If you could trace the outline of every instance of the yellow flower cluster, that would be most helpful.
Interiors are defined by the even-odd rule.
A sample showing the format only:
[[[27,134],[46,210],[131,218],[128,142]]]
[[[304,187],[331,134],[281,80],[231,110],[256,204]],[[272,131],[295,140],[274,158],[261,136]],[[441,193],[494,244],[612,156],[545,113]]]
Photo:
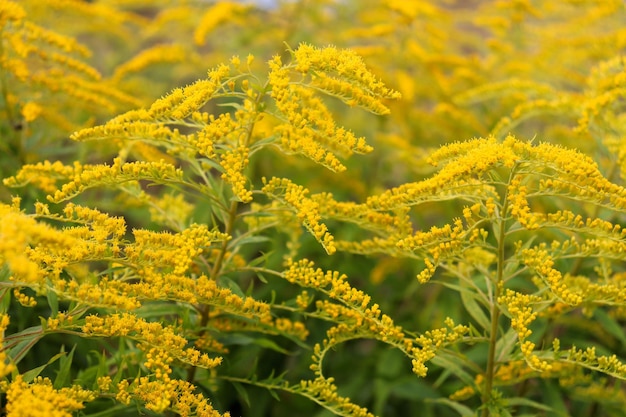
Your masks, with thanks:
[[[250,309],[252,298],[246,298],[247,304],[243,309],[228,308],[228,306],[222,310],[217,310],[212,316],[210,320],[210,327],[219,332],[257,332],[270,335],[279,335],[304,341],[308,338],[309,332],[304,323],[292,320],[282,317],[272,318],[269,312],[261,313],[255,312]],[[217,341],[207,338],[200,341],[200,346],[208,346],[213,351],[219,353],[227,350]],[[230,316],[235,310],[240,318]]]
[[[498,303],[504,305],[510,316],[512,328],[517,332],[520,342],[528,337],[533,333],[527,326],[537,318],[537,312],[534,311],[532,305],[538,303],[543,300],[540,297],[528,294],[524,294],[511,290],[507,288],[502,296],[497,299]]]
[[[424,260],[429,270],[443,259],[453,256],[461,251],[466,232],[461,218],[454,219],[454,225],[447,224],[442,227],[438,227],[434,226],[427,232],[418,231],[412,236],[402,239],[397,242],[397,246],[402,249],[409,252],[428,253],[431,257]]]
[[[70,326],[73,324],[73,316],[67,314],[62,312],[58,312],[55,317],[50,317],[47,319],[45,329],[51,331],[56,330],[65,325]]]
[[[370,255],[382,253],[392,255],[397,255],[402,254],[402,251],[398,249],[397,244],[399,237],[395,234],[388,237],[374,237],[370,239],[366,239],[359,241],[337,241],[335,245],[338,250],[345,251],[357,254]]]
[[[584,349],[579,349],[574,346],[568,350],[566,360],[574,362],[586,368],[602,372],[620,379],[626,378],[626,364],[619,359],[615,354],[609,356],[597,354],[595,347],[591,347]]]
[[[338,98],[351,105],[359,106],[376,113],[387,113],[388,109],[381,102],[381,98],[398,98],[400,94],[386,88],[365,66],[362,60],[353,52],[329,47],[321,49],[303,43],[293,53],[295,64],[284,65],[280,57],[276,56],[269,62],[270,72],[267,80],[272,88],[271,94],[280,113],[279,119],[286,121],[275,128],[280,135],[281,147],[285,152],[300,153],[333,171],[344,171],[345,167],[334,154],[349,155],[353,153],[366,153],[372,150],[362,137],[357,138],[353,133],[335,125],[332,115],[317,94],[321,91]],[[305,74],[311,74],[311,80],[291,81],[292,70]],[[327,72],[337,72],[338,77],[328,76]]]
[[[97,337],[126,336],[139,341],[141,346],[157,348],[168,357],[193,366],[210,369],[219,365],[223,361],[221,357],[212,358],[191,347],[186,347],[187,341],[184,337],[180,336],[173,327],[163,327],[159,322],[149,322],[130,313],[119,314],[115,313],[102,317],[92,315],[86,316],[82,331],[86,336]]]
[[[9,361],[6,350],[2,349],[0,352],[0,378],[4,378],[8,374],[12,372],[16,367],[11,363]],[[9,325],[10,317],[5,314],[0,314],[0,346],[4,346],[4,333]]]
[[[209,116],[207,123],[202,130],[198,131],[196,135],[191,138],[190,143],[194,146],[198,153],[209,158],[213,158],[216,156],[214,146],[214,144],[226,141],[227,137],[237,131],[237,127],[235,122],[229,114],[221,114],[216,118],[212,115]]]
[[[191,214],[194,208],[192,204],[186,201],[184,195],[180,194],[176,195],[172,194],[166,194],[161,197],[150,200],[149,210],[151,219],[153,222],[165,225],[174,226],[173,229],[181,229]]]
[[[194,32],[194,41],[197,45],[201,46],[205,44],[207,35],[217,27],[225,22],[231,21],[238,15],[245,13],[250,7],[237,2],[229,1],[220,1],[209,7],[208,7],[202,16],[201,20]]]
[[[568,210],[559,210],[553,213],[548,213],[544,215],[538,213],[534,216],[542,221],[543,225],[558,226],[559,228],[586,233],[591,233],[595,236],[618,240],[626,236],[626,229],[622,229],[622,226],[599,218],[585,218],[579,214],[576,214]]]
[[[618,309],[621,304],[626,298],[626,282],[620,279],[619,274],[608,274],[598,282],[594,282],[593,278],[582,276],[572,276],[567,274],[563,277],[565,284],[574,289],[582,295],[586,304],[590,309],[594,305],[600,306],[605,305],[609,305]],[[551,311],[552,315],[558,313],[558,306],[555,311]]]
[[[415,339],[415,342],[422,347],[412,347],[410,352],[413,358],[412,360],[413,372],[420,377],[425,377],[428,370],[425,363],[435,357],[437,351],[457,342],[470,331],[469,327],[462,325],[456,325],[451,318],[446,318],[445,323],[447,327],[431,330],[426,332],[422,335]]]
[[[192,304],[199,304],[213,307],[210,323],[211,327],[224,332],[230,332],[239,330],[250,331],[259,331],[269,334],[279,334],[292,336],[304,340],[309,333],[303,323],[292,321],[286,318],[272,317],[270,305],[250,297],[241,297],[229,289],[218,286],[215,280],[202,276],[195,278],[169,273],[162,273],[147,267],[138,272],[143,281],[128,286],[125,290],[126,294],[135,294],[140,298],[151,300],[169,300]],[[203,345],[219,346],[219,342],[207,339],[199,343]]]
[[[2,179],[5,186],[12,187],[19,187],[29,184],[39,188],[45,192],[52,193],[57,190],[56,182],[59,180],[66,180],[82,170],[82,166],[79,162],[75,162],[72,167],[65,165],[59,161],[52,163],[48,161],[31,164],[25,164],[14,176]]]
[[[382,313],[377,303],[369,305],[371,298],[361,291],[351,287],[346,280],[346,276],[334,271],[324,271],[319,268],[315,269],[311,261],[304,259],[296,262],[289,260],[286,265],[290,268],[283,273],[284,278],[291,282],[309,288],[313,288],[320,292],[341,303],[339,304],[329,300],[319,300],[315,302],[316,309],[313,314],[317,317],[326,319],[337,324],[328,330],[322,344],[316,344],[314,348],[313,363],[310,368],[314,371],[318,377],[322,377],[322,364],[325,354],[338,344],[351,340],[361,338],[372,338],[394,346],[404,352],[408,356],[415,359],[414,354],[421,354],[420,350],[413,348],[413,340],[406,338],[402,328],[396,325],[390,317]],[[305,303],[305,296],[301,294],[299,303]]]
[[[6,392],[7,398],[6,411],[8,417],[72,417],[73,413],[84,408],[83,403],[95,399],[95,394],[76,386],[69,388],[54,389],[50,380],[39,377],[30,384],[24,381],[22,375],[17,375],[9,385]]]
[[[147,111],[132,112],[122,118],[122,120],[131,121],[131,117],[135,118],[139,116],[139,120],[149,120],[164,121],[170,118],[181,120],[186,118],[199,111],[200,108],[218,92],[222,85],[223,79],[229,76],[230,72],[230,67],[226,65],[222,65],[208,71],[208,78],[199,80],[183,88],[179,88],[175,89],[167,95],[155,101]]]
[[[617,56],[601,62],[592,69],[587,82],[587,91],[579,121],[578,129],[583,131],[587,129],[599,128],[610,131],[616,126],[615,119],[620,112],[620,103],[625,94],[626,82],[625,70],[626,66],[626,61],[623,56]]]
[[[368,305],[372,298],[365,293],[350,286],[345,275],[335,271],[328,271],[324,272],[321,268],[314,268],[314,263],[306,259],[302,259],[295,262],[291,259],[285,264],[288,268],[283,274],[284,279],[292,283],[296,283],[301,286],[310,288],[314,288],[327,294],[332,298],[336,299],[363,312],[368,311]],[[374,305],[369,308],[374,310]]]
[[[367,230],[387,234],[392,230],[394,234],[405,235],[411,232],[412,227],[408,213],[408,208],[401,208],[396,210],[392,213],[383,212],[374,210],[364,204],[359,204],[352,202],[335,201],[331,193],[319,193],[311,196],[313,200],[319,203],[321,213],[323,217],[331,218],[346,222],[354,223]]]
[[[0,25],[4,26],[9,22],[20,21],[26,17],[26,13],[24,9],[16,3],[11,1],[4,1],[0,6]]]
[[[48,207],[41,203],[37,207],[40,216],[62,221],[80,223],[78,227],[68,227],[61,230],[51,229],[47,238],[38,242],[34,241],[24,252],[28,257],[30,262],[38,264],[42,274],[46,274],[48,278],[56,282],[64,268],[82,261],[99,259],[120,254],[120,239],[124,236],[126,229],[125,221],[121,218],[111,217],[97,210],[79,206],[69,203],[64,210],[64,216],[56,215],[50,215]],[[46,227],[41,223],[41,227]]]
[[[68,220],[78,223],[86,224],[90,226],[93,237],[98,243],[110,238],[117,240],[122,238],[126,232],[126,225],[125,220],[121,217],[116,217],[110,216],[96,209],[80,206],[73,203],[68,203],[63,209],[63,213]]]
[[[209,231],[206,225],[193,224],[179,233],[155,232],[141,229],[133,231],[134,243],[125,247],[125,253],[127,260],[138,266],[147,267],[154,269],[171,270],[173,274],[184,274],[191,266],[196,258],[214,242],[221,242],[231,237],[218,231]]]
[[[87,304],[92,307],[112,308],[127,311],[134,310],[140,306],[140,302],[132,291],[132,286],[126,283],[105,278],[94,284],[87,282],[80,283],[75,280],[68,281],[61,279],[54,281],[55,287],[53,290],[61,295],[66,299],[81,303]]]
[[[555,363],[540,372],[537,368],[529,367],[527,360],[513,360],[498,365],[494,373],[494,386],[505,386],[518,384],[531,378],[536,378],[539,374],[547,378],[564,374],[568,374],[572,375],[576,373],[576,369],[572,367],[564,367],[562,363]],[[450,399],[457,401],[462,401],[474,396],[477,392],[480,393],[483,388],[485,378],[483,373],[476,375],[473,385],[468,385],[458,390],[450,395]],[[579,382],[581,380],[579,375],[575,375]]]
[[[337,387],[334,383],[334,378],[325,378],[319,375],[315,380],[309,381],[301,381],[298,389],[307,397],[325,407],[330,408],[334,411],[336,410],[336,414],[349,417],[376,417],[364,408],[352,403],[349,398],[340,396],[337,391]]]
[[[442,255],[452,252],[459,248],[465,231],[462,220],[458,218],[454,220],[454,225],[447,224],[442,227],[432,226],[428,232],[417,231],[414,235],[398,241],[398,246],[402,249],[409,251],[418,250],[428,246],[435,246],[428,250],[436,262]]]
[[[163,123],[157,123],[141,120],[137,120],[129,121],[124,118],[138,117],[148,117],[146,110],[130,112],[110,121],[102,125],[86,128],[72,134],[70,138],[77,141],[121,139],[130,140],[143,140],[149,143],[153,143],[161,145],[164,142],[172,142],[176,144],[182,141],[181,136],[177,129],[172,130]]]
[[[132,162],[124,163],[121,158],[115,158],[111,166],[105,164],[84,166],[80,173],[77,173],[73,179],[62,186],[60,190],[56,190],[53,195],[47,197],[49,200],[56,203],[70,199],[90,188],[101,186],[115,186],[125,182],[141,180],[150,180],[156,182],[172,182],[177,183],[182,181],[183,177],[183,171],[170,164],[163,161],[157,162]]]
[[[604,178],[593,160],[579,152],[545,143],[534,146],[509,136],[502,142],[497,142],[494,138],[473,140],[461,143],[450,144],[433,153],[429,159],[432,164],[444,163],[443,167],[433,176],[417,183],[409,183],[368,199],[367,205],[373,209],[382,210],[408,205],[415,205],[421,202],[447,198],[453,196],[478,199],[482,194],[487,198],[493,196],[493,190],[485,185],[470,182],[499,166],[513,169],[516,164],[524,164],[525,169],[515,168],[520,175],[542,175],[538,191],[546,195],[565,195],[596,204],[609,206],[622,210],[626,205],[626,190]],[[526,193],[531,191],[518,178],[512,185],[509,198],[510,208],[521,216],[522,221],[532,225],[531,218],[535,213],[528,213]]]
[[[509,79],[482,85],[463,92],[454,97],[455,103],[463,105],[469,105],[489,100],[507,95],[522,96],[526,99],[536,97],[551,97],[555,92],[554,88],[548,84],[538,82],[531,80],[516,78],[509,78]]]
[[[13,295],[16,301],[21,305],[25,307],[34,307],[38,304],[34,297],[25,294],[18,289],[17,288],[13,290]]]
[[[288,153],[300,153],[317,163],[322,165],[335,172],[340,172],[346,169],[332,151],[335,148],[342,151],[359,151],[363,153],[372,150],[364,142],[363,138],[356,139],[352,133],[336,129],[329,112],[319,98],[315,96],[313,91],[299,85],[289,84],[288,79],[284,81],[279,78],[284,69],[278,61],[276,70],[273,68],[269,78],[273,88],[271,93],[281,114],[287,119],[287,123],[281,124],[274,129],[280,136],[281,148]],[[278,90],[283,84],[287,84],[284,91]],[[289,78],[289,73],[285,71],[285,76]],[[280,59],[276,57],[272,63]],[[347,147],[351,142],[353,147]]]
[[[174,44],[159,44],[143,50],[137,55],[130,60],[116,67],[115,71],[113,75],[113,79],[119,79],[140,71],[147,67],[156,63],[173,62],[178,62],[183,61],[190,55],[183,46]]]
[[[433,176],[418,182],[404,184],[377,195],[368,197],[366,204],[374,210],[388,210],[408,206],[414,206],[426,202],[450,200],[456,198],[462,198],[470,201],[485,199],[494,195],[493,187],[474,178],[494,168],[502,162],[509,163],[510,159],[507,154],[505,161],[501,161],[498,157],[497,146],[486,146],[475,148],[476,152],[472,152],[464,157],[460,157],[449,162],[438,172]]]
[[[394,256],[402,256],[407,253],[396,244],[402,239],[413,232],[413,226],[410,220],[408,207],[401,207],[394,210],[390,213],[373,209],[364,204],[358,204],[350,202],[341,202],[334,200],[331,194],[327,193],[312,194],[311,199],[319,203],[321,217],[357,224],[360,228],[374,232],[376,236],[371,239],[338,241],[335,244],[338,250],[347,251],[352,253],[369,254],[383,253]]]
[[[351,50],[340,50],[334,47],[317,48],[308,44],[301,44],[294,53],[296,63],[295,70],[302,73],[313,73],[313,85],[329,93],[342,99],[351,105],[357,105],[378,114],[385,114],[389,112],[388,108],[379,100],[383,98],[399,99],[401,94],[386,87],[382,81],[376,78],[366,66],[361,57]],[[333,72],[337,77],[326,75]]]
[[[44,248],[53,249],[61,254],[68,253],[80,246],[77,239],[46,224],[37,222],[33,217],[20,212],[19,207],[0,204],[0,262],[9,266],[12,275],[12,279],[15,283],[32,284],[41,284],[46,280],[45,263],[53,264],[55,259],[51,257],[39,259],[38,253],[40,245]]]
[[[563,281],[561,272],[554,268],[554,261],[543,243],[542,244],[537,247],[522,250],[521,255],[525,264],[538,275],[543,282],[549,287],[552,293],[558,300],[571,305],[579,305],[583,300],[582,295],[577,292],[571,290]]]
[[[624,210],[626,206],[626,189],[606,179],[600,171],[596,163],[589,157],[577,151],[543,143],[536,146],[525,145],[524,149],[520,149],[521,155],[529,160],[555,171],[556,176],[550,176],[540,183],[540,190],[548,195],[561,195],[570,196],[578,200],[609,207],[618,210]]]
[[[134,380],[132,385],[129,385],[127,381],[119,387],[118,396],[118,400],[123,403],[125,398],[130,403],[131,396],[143,401],[148,409],[158,413],[162,413],[168,409],[172,410],[182,417],[194,416],[201,417],[230,417],[230,412],[220,413],[213,408],[209,401],[200,394],[193,393],[197,388],[192,384],[186,381],[174,379],[167,383],[157,380],[151,380],[146,377],[141,377]]]
[[[243,173],[249,162],[249,149],[245,146],[239,146],[238,148],[232,151],[228,151],[222,154],[220,160],[220,164],[224,170],[224,172],[221,177],[222,179],[231,184],[234,194],[244,203],[249,203],[252,199],[252,192],[246,188],[247,182],[246,176]]]
[[[518,125],[528,119],[539,116],[556,114],[561,115],[574,115],[577,102],[573,98],[568,95],[555,93],[555,98],[551,99],[537,99],[529,101],[524,101],[515,107],[510,116],[501,118],[491,131],[491,135],[498,138],[504,137]]]
[[[306,188],[295,184],[290,180],[273,177],[268,181],[264,178],[264,186],[261,190],[271,197],[279,200],[285,205],[295,211],[296,217],[324,248],[328,254],[333,254],[336,250],[333,236],[329,233],[326,224],[320,223],[321,217],[319,213],[319,204],[306,196],[309,192]]]
[[[509,205],[509,212],[513,218],[517,220],[521,226],[529,230],[532,230],[538,228],[537,220],[536,216],[532,215],[530,207],[527,199],[528,187],[522,184],[522,175],[517,175],[511,179],[507,187],[507,202]]]
[[[84,60],[91,55],[91,51],[73,37],[45,28],[45,23],[40,22],[33,10],[57,5],[52,2],[40,7],[36,2],[28,1],[18,3],[6,0],[2,4],[0,24],[4,46],[1,53],[0,66],[6,76],[5,83],[11,86],[8,91],[14,103],[6,104],[10,107],[17,103],[22,109],[23,121],[30,122],[41,116],[52,126],[59,127],[65,131],[69,128],[74,128],[71,112],[62,112],[70,105],[70,101],[77,102],[98,114],[102,114],[104,110],[107,115],[123,107],[140,104],[139,100],[117,89],[114,84],[103,80],[99,71]],[[12,110],[7,108],[9,119],[13,119]]]
[[[22,106],[21,113],[23,117],[25,122],[32,122],[40,116],[44,110],[39,104],[32,102],[27,102]]]
[[[533,332],[527,327],[537,318],[538,313],[533,310],[533,305],[541,302],[542,298],[538,296],[528,294],[524,294],[508,289],[506,289],[503,295],[498,298],[498,303],[504,305],[510,316],[512,328],[517,332],[520,348],[526,361],[531,369],[542,372],[546,372],[552,370],[552,365],[546,361],[541,359],[533,352],[536,346],[533,342],[526,340]]]

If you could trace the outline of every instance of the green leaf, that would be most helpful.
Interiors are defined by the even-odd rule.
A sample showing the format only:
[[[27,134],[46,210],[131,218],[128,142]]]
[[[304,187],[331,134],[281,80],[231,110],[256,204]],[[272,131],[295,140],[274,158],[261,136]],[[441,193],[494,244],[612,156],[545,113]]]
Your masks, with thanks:
[[[137,316],[143,318],[159,318],[167,316],[173,317],[177,317],[181,314],[181,310],[184,310],[186,308],[178,304],[170,302],[153,302],[144,304],[141,309],[137,312]]]
[[[269,237],[265,236],[251,235],[253,236],[248,236],[237,241],[237,243],[241,245],[253,243],[259,243],[266,242],[271,240]]]
[[[16,365],[30,350],[43,336],[42,325],[30,327],[18,333],[5,338],[5,347],[11,347],[8,355]]]
[[[460,279],[462,288],[460,292],[462,302],[465,308],[472,318],[485,330],[490,328],[491,322],[484,311],[479,304],[477,300],[478,297],[474,290],[471,289],[464,286],[464,281]]]
[[[623,328],[616,322],[614,318],[611,317],[602,309],[599,308],[594,311],[594,316],[606,331],[610,334],[615,337],[624,345],[626,345],[626,337]]]
[[[446,398],[438,398],[436,399],[426,399],[425,402],[440,404],[445,405],[453,409],[459,413],[463,417],[474,417],[475,415],[474,411],[468,407],[459,403],[450,400]]]
[[[275,400],[280,402],[280,398],[276,392],[272,389],[268,389],[269,392]]]
[[[124,414],[119,414],[116,412],[120,412],[128,408],[129,406],[122,404],[118,404],[112,403],[111,407],[108,407],[106,410],[88,414],[81,413],[80,415],[86,417],[108,417],[121,415],[128,416],[128,412]]]
[[[240,333],[232,333],[230,334],[226,334],[220,337],[220,341],[225,345],[249,345],[254,343],[254,338]]]
[[[474,385],[474,378],[459,365],[459,358],[451,356],[442,352],[435,357],[431,361],[432,363],[443,368],[457,376],[461,381],[467,385]]]
[[[254,280],[250,280],[250,282],[246,291],[246,297],[250,297],[253,296],[254,290],[254,285],[255,281]]]
[[[384,407],[387,402],[390,392],[390,385],[388,380],[379,378],[374,379],[374,399],[373,412],[377,415],[383,415]]]
[[[216,105],[219,107],[230,107],[236,110],[248,111],[238,102],[234,101],[230,101],[232,102],[227,102],[217,103]]]
[[[28,383],[32,382],[45,368],[54,362],[58,359],[66,355],[66,353],[62,351],[49,359],[47,363],[36,368],[34,368],[22,374],[23,381]]]
[[[377,375],[390,380],[401,374],[405,366],[405,358],[398,350],[390,349],[385,349],[377,361],[376,371]]]
[[[262,252],[262,254],[248,262],[248,266],[255,267],[261,265],[266,264],[270,256],[274,254],[274,251],[270,251],[268,252]]]
[[[542,400],[543,403],[551,405],[551,410],[545,415],[551,417],[560,417],[569,416],[568,407],[565,403],[562,393],[558,387],[552,381],[548,380],[544,380],[542,384],[541,391],[543,395]]]
[[[250,402],[248,394],[244,387],[240,383],[233,381],[231,381],[231,383],[237,392],[241,400],[243,400],[248,407],[251,407]]]
[[[0,290],[0,313],[5,313],[9,310],[11,299],[11,293],[8,287],[4,289]],[[2,275],[1,272],[0,275]]]
[[[58,301],[58,297],[56,293],[52,290],[49,289],[46,294],[47,298],[48,304],[51,310],[51,317],[54,318],[56,317],[59,311]]]
[[[258,279],[262,282],[266,284],[268,283],[267,279],[265,278],[263,274],[262,275],[259,271],[255,271],[255,273]]]
[[[273,350],[283,354],[288,355],[290,354],[290,352],[281,347],[271,340],[264,338],[257,338],[259,339],[254,339],[254,344],[258,345],[259,346]]]
[[[9,277],[11,276],[11,271],[9,268],[8,264],[4,263],[0,269],[0,282],[5,282],[9,281]]]
[[[546,411],[553,411],[552,407],[546,405],[526,398],[518,397],[508,398],[507,397],[506,402],[507,406],[527,406],[535,408]]]
[[[67,385],[69,382],[71,372],[71,368],[73,357],[76,348],[75,344],[72,349],[68,355],[64,355],[60,360],[59,364],[59,371],[53,385],[54,389],[59,389]]]
[[[497,361],[505,361],[510,359],[510,355],[515,346],[518,341],[518,337],[517,333],[514,328],[509,328],[505,334],[497,341],[496,346],[496,350],[498,353]]]
[[[98,359],[97,372],[97,378],[102,377],[108,375],[108,369],[106,356],[103,352],[99,352],[95,350],[91,351],[96,355]]]
[[[391,384],[391,394],[392,396],[412,401],[418,399],[438,398],[442,395],[434,389],[430,384],[421,379],[417,378],[413,375],[407,375],[399,379],[395,379]]]
[[[245,294],[244,293],[240,287],[235,281],[230,278],[226,276],[220,276],[218,279],[218,284],[223,287],[230,289],[233,293],[243,298],[245,298]]]

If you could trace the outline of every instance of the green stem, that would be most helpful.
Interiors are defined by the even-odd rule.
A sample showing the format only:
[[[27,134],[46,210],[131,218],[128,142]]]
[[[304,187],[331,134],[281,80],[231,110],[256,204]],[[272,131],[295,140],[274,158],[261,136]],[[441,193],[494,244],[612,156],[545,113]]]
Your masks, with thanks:
[[[501,205],[502,208],[497,220],[498,228],[496,239],[497,239],[497,268],[496,277],[493,290],[493,297],[491,301],[490,319],[491,323],[488,353],[486,369],[484,386],[481,398],[483,407],[481,417],[489,417],[489,407],[487,406],[492,398],[492,393],[496,363],[496,349],[498,337],[498,330],[501,311],[497,301],[500,296],[504,273],[505,253],[506,221],[508,209],[508,188],[506,188],[503,194]],[[510,184],[515,172],[515,167],[513,167],[510,173],[508,183]]]
[[[211,279],[216,280],[219,276],[222,269],[223,262],[229,246],[227,240],[224,240],[211,271]],[[225,228],[225,233],[232,236],[232,234],[237,216],[238,206],[238,202],[233,200],[229,210],[229,216]],[[200,330],[198,333],[198,337],[202,337],[206,331],[206,327],[209,321],[210,305],[202,305],[200,309],[201,318],[200,321]],[[187,377],[188,382],[193,383],[197,368],[194,366],[188,368]]]
[[[224,260],[229,248],[234,243],[228,240],[224,240],[210,272],[210,277],[213,281],[218,279],[222,271]],[[230,206],[224,232],[229,236],[233,236],[236,221],[238,217],[239,201],[232,199]],[[202,337],[206,332],[206,327],[209,321],[210,305],[202,305],[199,310],[201,316],[200,321],[200,328],[198,333],[198,337]],[[255,116],[251,120],[256,120],[256,115],[260,110],[260,105],[266,92],[267,87],[270,83],[266,83],[263,89],[263,93],[257,95],[254,102],[255,105],[254,110]],[[239,145],[249,146],[252,140],[252,134],[254,127],[254,121],[248,127],[247,134]],[[188,369],[187,378],[188,382],[193,383],[197,368],[193,366]]]

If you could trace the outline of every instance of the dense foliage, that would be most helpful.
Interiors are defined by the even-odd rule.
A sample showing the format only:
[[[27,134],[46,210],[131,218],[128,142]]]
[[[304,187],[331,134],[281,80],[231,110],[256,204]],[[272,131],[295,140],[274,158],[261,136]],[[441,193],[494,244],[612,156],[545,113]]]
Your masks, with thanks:
[[[622,416],[626,407],[626,331],[626,187],[626,6],[622,0],[492,1],[319,0],[279,1],[267,6],[225,1],[67,0],[0,0],[0,341],[0,393],[7,416],[123,416],[146,415],[217,416],[457,416]]]

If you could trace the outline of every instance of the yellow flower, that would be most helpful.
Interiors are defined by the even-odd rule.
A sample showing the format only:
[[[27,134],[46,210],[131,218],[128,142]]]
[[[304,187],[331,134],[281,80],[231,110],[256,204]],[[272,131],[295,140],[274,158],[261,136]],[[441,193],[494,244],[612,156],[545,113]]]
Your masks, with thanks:
[[[19,4],[12,1],[7,0],[0,3],[0,26],[4,26],[10,21],[20,21],[26,17],[26,12]]]
[[[41,113],[42,113],[43,109],[39,104],[32,102],[28,102],[21,108],[21,113],[23,117],[26,122],[31,122],[38,118]]]
[[[22,376],[18,375],[9,385],[7,392],[7,403],[6,405],[7,417],[72,417],[73,413],[84,408],[83,402],[95,399],[95,395],[89,391],[83,390],[79,388],[63,388],[59,390],[54,389],[50,380],[39,377],[31,384],[24,382]]]
[[[225,22],[233,20],[235,14],[239,14],[248,10],[249,6],[243,5],[239,3],[230,1],[218,1],[203,14],[201,20],[194,33],[194,40],[196,44],[200,46],[204,45],[206,36],[219,25]]]
[[[282,201],[286,205],[294,210],[296,216],[306,228],[324,248],[328,254],[333,254],[336,250],[334,243],[334,237],[329,233],[326,225],[320,222],[321,218],[319,211],[319,204],[311,199],[306,197],[308,190],[301,186],[296,185],[287,179],[280,179],[275,177],[268,181],[264,180],[265,184],[262,191],[267,194]]]
[[[155,64],[168,62],[169,63],[184,61],[189,55],[188,51],[181,45],[171,44],[173,45],[163,44],[153,46],[143,50],[137,55],[128,61],[116,67],[113,78],[118,80],[130,74],[139,72],[148,67]]]
[[[247,184],[247,179],[243,172],[249,162],[248,156],[249,154],[249,149],[244,146],[240,146],[235,150],[226,152],[221,155],[220,164],[224,170],[221,178],[232,185],[233,192],[238,199],[244,203],[249,203],[252,199],[252,192],[246,188]]]
[[[0,353],[0,378],[4,377],[13,371],[15,367],[9,360],[6,350],[2,350]],[[4,333],[9,324],[10,318],[7,314],[0,314],[0,345],[3,345],[4,339]]]

